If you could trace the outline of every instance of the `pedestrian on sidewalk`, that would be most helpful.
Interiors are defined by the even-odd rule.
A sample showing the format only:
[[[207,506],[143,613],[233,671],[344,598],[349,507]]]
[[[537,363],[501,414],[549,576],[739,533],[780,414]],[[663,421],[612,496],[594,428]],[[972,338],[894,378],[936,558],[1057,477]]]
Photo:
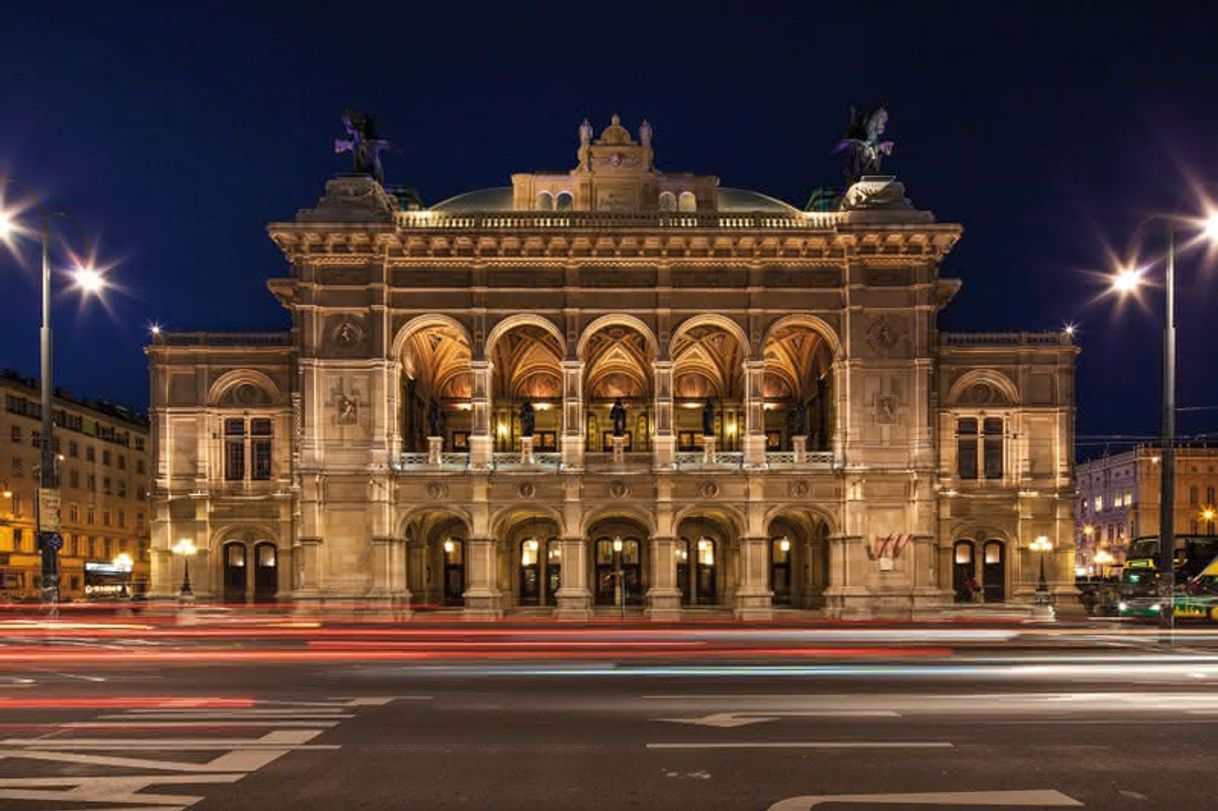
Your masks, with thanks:
[[[982,590],[980,585],[974,575],[969,575],[963,583],[963,589],[965,597],[965,602],[980,602],[979,598]]]

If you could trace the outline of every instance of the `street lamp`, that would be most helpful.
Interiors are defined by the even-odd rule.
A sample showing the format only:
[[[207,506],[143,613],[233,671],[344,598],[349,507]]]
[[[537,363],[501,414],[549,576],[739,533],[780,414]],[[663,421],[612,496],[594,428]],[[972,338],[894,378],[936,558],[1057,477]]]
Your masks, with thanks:
[[[53,436],[52,330],[51,325],[51,250],[52,222],[57,218],[71,218],[66,212],[47,208],[39,203],[41,250],[41,302],[40,355],[41,410],[39,491],[35,504],[35,525],[38,547],[41,553],[42,595],[55,607],[59,601],[58,551],[62,541],[58,539],[58,485]],[[98,294],[107,286],[104,274],[90,262],[74,257],[72,275],[76,286],[84,295]],[[0,194],[0,240],[11,246],[14,238],[25,232],[18,218],[18,210],[4,205]],[[10,177],[0,175],[0,187],[20,185]]]
[[[1093,557],[1094,563],[1100,567],[1100,577],[1107,577],[1107,567],[1111,565],[1115,560],[1114,556],[1105,549],[1101,549],[1096,551]]]
[[[1051,604],[1051,596],[1046,578],[1045,563],[1045,554],[1053,549],[1053,544],[1047,536],[1040,535],[1030,545],[1030,549],[1040,553],[1039,560],[1039,576],[1035,601],[1037,605],[1046,607]]]
[[[182,584],[180,590],[180,599],[187,600],[193,598],[190,581],[189,570],[189,559],[197,553],[197,548],[194,542],[188,538],[181,538],[172,548],[172,553],[181,557],[184,563]]]
[[[623,577],[624,576],[623,565],[623,540],[620,536],[616,536],[613,540],[613,548],[615,559],[616,568],[615,575],[615,592],[616,601],[619,605],[620,621],[624,624],[625,618],[625,593]]]
[[[1170,631],[1174,622],[1174,592],[1175,570],[1174,553],[1175,541],[1174,522],[1176,453],[1175,448],[1176,420],[1175,239],[1180,231],[1191,232],[1206,240],[1218,241],[1218,209],[1200,220],[1169,215],[1153,215],[1145,219],[1135,230],[1135,234],[1151,222],[1158,221],[1164,225],[1165,251],[1163,358],[1161,433],[1160,526],[1158,563],[1160,596],[1159,626]],[[1112,290],[1122,296],[1136,293],[1144,282],[1147,268],[1120,268],[1111,279]]]

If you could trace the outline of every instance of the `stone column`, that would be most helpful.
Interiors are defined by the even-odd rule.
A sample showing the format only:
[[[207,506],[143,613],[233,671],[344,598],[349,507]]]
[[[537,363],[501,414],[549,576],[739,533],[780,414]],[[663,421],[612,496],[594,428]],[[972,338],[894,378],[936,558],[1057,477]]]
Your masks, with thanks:
[[[662,469],[673,469],[675,461],[676,441],[674,430],[673,395],[673,365],[671,361],[653,361],[655,399],[654,420],[655,428],[653,440],[653,466]]]
[[[590,619],[592,615],[591,596],[588,583],[587,550],[587,540],[581,537],[565,537],[560,540],[561,557],[561,583],[556,595],[558,603],[554,616],[559,619],[581,621]]]
[[[465,549],[466,559],[465,566],[467,581],[464,596],[464,614],[467,619],[496,619],[502,617],[502,598],[496,582],[497,561],[496,556],[496,544],[494,538],[489,537],[473,538],[467,538]]]
[[[795,464],[800,465],[805,464],[807,460],[807,436],[792,436],[793,460]]]
[[[676,582],[675,539],[671,537],[653,537],[649,544],[651,556],[651,586],[646,595],[647,604],[644,615],[649,619],[659,621],[679,620],[681,613],[680,603],[681,593]]]
[[[564,361],[562,365],[563,383],[563,403],[561,449],[563,470],[581,471],[584,464],[585,441],[584,422],[584,403],[582,395],[582,383],[584,364],[579,361]]]
[[[371,546],[373,569],[373,586],[369,593],[370,598],[381,601],[392,608],[409,610],[410,593],[406,586],[405,540],[398,537],[380,536],[371,538]]]
[[[743,450],[745,469],[763,469],[766,465],[765,451],[766,447],[764,405],[764,360],[746,360],[744,366],[745,412],[745,430]]]
[[[772,599],[772,592],[769,587],[767,567],[768,559],[767,550],[768,538],[755,536],[742,538],[740,545],[740,580],[735,597],[735,617],[744,620],[768,620],[773,618]]]
[[[300,537],[293,547],[294,583],[293,600],[305,603],[320,600],[322,581],[321,565],[322,541],[321,537]]]
[[[492,367],[489,361],[482,360],[471,361],[472,392],[471,396],[472,416],[472,425],[469,440],[470,468],[478,470],[484,470],[490,467],[493,457],[493,440],[491,422],[491,375]]]
[[[439,466],[441,463],[441,457],[443,445],[443,436],[427,436],[428,450],[428,465]]]

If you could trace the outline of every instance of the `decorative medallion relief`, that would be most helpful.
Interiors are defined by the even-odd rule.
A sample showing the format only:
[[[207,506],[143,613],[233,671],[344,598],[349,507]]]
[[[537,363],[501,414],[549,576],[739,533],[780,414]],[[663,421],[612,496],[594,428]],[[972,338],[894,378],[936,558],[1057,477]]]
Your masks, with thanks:
[[[612,497],[618,499],[623,499],[627,497],[631,494],[631,488],[627,483],[620,481],[614,481],[609,486],[609,492]]]
[[[427,496],[433,500],[440,500],[445,498],[448,494],[448,489],[445,484],[438,482],[432,482],[427,485],[426,490]]]
[[[329,319],[328,324],[326,348],[331,354],[350,356],[361,354],[366,350],[367,338],[366,330],[362,319],[351,316],[340,316]]]
[[[790,496],[796,498],[803,498],[807,496],[810,491],[809,483],[805,481],[799,480],[788,483],[788,491]]]
[[[531,482],[524,482],[519,485],[517,489],[518,496],[523,499],[532,499],[536,494],[536,486]]]
[[[893,424],[898,421],[899,401],[895,394],[881,394],[876,396],[875,401],[875,414],[876,422],[880,424]]]
[[[714,498],[718,496],[720,492],[719,484],[711,481],[707,481],[700,484],[698,491],[701,496],[705,498]]]
[[[881,356],[886,357],[894,353],[906,338],[904,325],[897,320],[887,316],[881,316],[872,321],[866,332],[867,341],[872,351]]]
[[[252,383],[243,382],[227,390],[219,400],[219,404],[223,406],[242,407],[254,407],[271,405],[273,401],[270,393],[261,387]]]

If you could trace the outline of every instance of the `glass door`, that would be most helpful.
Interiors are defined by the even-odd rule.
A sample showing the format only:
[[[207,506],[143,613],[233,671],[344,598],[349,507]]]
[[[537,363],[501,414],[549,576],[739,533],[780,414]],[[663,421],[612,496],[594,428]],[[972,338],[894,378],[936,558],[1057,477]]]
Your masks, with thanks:
[[[689,558],[690,544],[688,539],[681,538],[676,541],[674,554],[676,566],[676,581],[681,593],[681,605],[686,606],[691,605],[691,593],[692,585],[690,577],[690,569]]]
[[[778,605],[791,605],[791,542],[787,536],[771,539],[770,559],[771,563],[771,589],[773,593],[773,604]]]
[[[246,546],[242,543],[230,543],[223,546],[224,573],[223,580],[224,603],[244,603],[246,599]]]
[[[463,605],[464,583],[463,540],[448,537],[443,544],[443,603],[448,606]]]
[[[540,548],[539,541],[535,538],[528,538],[521,541],[520,552],[520,591],[519,596],[520,604],[526,606],[535,606],[540,604],[541,586],[541,576],[539,556]]]
[[[271,542],[260,542],[254,546],[255,570],[255,602],[274,602],[277,591],[277,547]]]
[[[699,605],[713,605],[717,603],[716,580],[716,545],[714,540],[704,536],[697,541],[696,548],[696,578],[694,602]]]

